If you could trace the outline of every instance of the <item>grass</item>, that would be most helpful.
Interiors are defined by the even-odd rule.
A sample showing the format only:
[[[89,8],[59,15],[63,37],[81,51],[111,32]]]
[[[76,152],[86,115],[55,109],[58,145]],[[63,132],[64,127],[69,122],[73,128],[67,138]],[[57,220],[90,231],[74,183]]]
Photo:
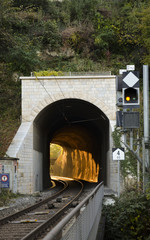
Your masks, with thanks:
[[[0,207],[5,206],[9,203],[11,199],[16,198],[22,196],[18,193],[16,194],[11,192],[9,189],[3,189],[2,187],[0,194]]]

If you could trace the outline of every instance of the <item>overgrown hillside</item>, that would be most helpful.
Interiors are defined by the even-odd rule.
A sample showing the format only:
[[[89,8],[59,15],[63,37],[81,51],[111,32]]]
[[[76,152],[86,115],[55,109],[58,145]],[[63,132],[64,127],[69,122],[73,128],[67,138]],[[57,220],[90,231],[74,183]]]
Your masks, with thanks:
[[[137,70],[141,70],[142,64],[150,64],[150,4],[150,0],[141,1],[123,0],[65,0],[61,2],[57,1],[43,0],[0,0],[0,137],[0,156],[3,156],[16,130],[20,123],[20,84],[19,75],[25,75],[29,76],[30,72],[42,70],[69,71],[97,71],[111,70],[114,74],[118,73],[119,68],[123,68],[128,64],[135,64]]]

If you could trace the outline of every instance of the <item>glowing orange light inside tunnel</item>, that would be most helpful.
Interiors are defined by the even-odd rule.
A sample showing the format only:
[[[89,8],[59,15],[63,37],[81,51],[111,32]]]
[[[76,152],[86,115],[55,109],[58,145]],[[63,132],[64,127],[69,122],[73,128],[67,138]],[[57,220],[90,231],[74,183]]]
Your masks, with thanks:
[[[63,149],[63,151],[61,147],[61,153],[59,152],[58,156],[56,156],[55,160],[51,159],[51,165],[50,169],[51,175],[59,176],[76,178],[85,180],[86,181],[98,182],[99,169],[99,165],[98,163],[97,165],[92,156],[92,154],[84,151],[81,151],[77,149],[71,150],[73,149]],[[54,150],[54,152],[56,154],[52,154],[53,152],[51,148],[51,157],[53,157],[53,155],[57,155]],[[52,145],[50,146],[56,150],[56,146]]]
[[[126,101],[130,101],[130,97],[128,95],[126,98]]]

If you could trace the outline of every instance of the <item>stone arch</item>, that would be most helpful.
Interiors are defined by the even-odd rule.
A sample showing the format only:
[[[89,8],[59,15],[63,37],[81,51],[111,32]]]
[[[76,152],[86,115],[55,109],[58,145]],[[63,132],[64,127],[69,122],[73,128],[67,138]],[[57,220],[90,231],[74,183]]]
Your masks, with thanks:
[[[83,139],[85,131],[83,129],[87,130],[86,132],[90,137],[92,144],[88,143],[86,148],[92,153],[96,163],[98,158],[102,161],[105,159],[108,166],[104,166],[107,171],[105,175],[106,183],[114,189],[116,188],[116,181],[117,177],[116,172],[116,165],[114,161],[112,161],[112,145],[111,132],[112,128],[115,124],[116,114],[116,101],[115,76],[85,76],[65,77],[40,77],[41,82],[37,81],[34,77],[22,77],[22,123],[8,151],[8,156],[16,156],[20,159],[19,163],[18,178],[18,190],[23,193],[26,192],[30,193],[34,191],[43,189],[41,184],[45,182],[39,181],[39,177],[42,179],[45,173],[42,168],[48,169],[47,166],[42,164],[44,159],[44,164],[48,162],[48,157],[49,151],[48,147],[51,140],[60,140],[61,133],[66,133],[62,128],[65,124],[65,120],[62,113],[57,111],[56,105],[57,106],[62,104],[59,102],[70,102],[72,105],[72,111],[70,108],[70,115],[73,121],[89,119],[96,121],[96,123],[93,122],[80,124],[83,131],[79,138]],[[79,136],[77,129],[71,129],[75,137],[74,138]],[[85,146],[81,145],[78,149],[80,150]],[[47,176],[46,181],[46,185],[49,180]],[[96,119],[98,114],[101,119]],[[57,122],[54,120],[58,115]],[[78,112],[78,106],[80,106],[80,110]],[[99,150],[97,152],[94,147],[95,147]],[[29,180],[31,184],[29,188]],[[70,107],[66,105],[65,108]],[[45,162],[45,155],[47,159]]]
[[[105,114],[109,113],[108,107],[103,104],[105,112],[101,111],[103,110],[99,108],[99,102],[93,95],[93,98],[89,97],[76,98],[65,96],[67,98],[55,98],[56,101],[52,102],[52,99],[48,98],[40,102],[38,106],[34,112],[35,116],[33,123],[33,148],[36,153],[36,162],[43,154],[43,177],[44,175],[43,184],[45,189],[49,181],[50,157],[49,152],[49,147],[51,142],[62,146],[64,151],[62,158],[64,162],[68,162],[73,167],[78,160],[78,166],[81,165],[82,167],[79,172],[81,173],[85,170],[84,165],[88,163],[92,165],[89,166],[96,166],[95,168],[89,167],[96,170],[91,170],[88,172],[93,174],[92,177],[89,175],[91,179],[97,181],[103,180],[107,183],[106,175],[107,167],[107,162],[106,164],[108,158],[107,154],[109,150],[109,117]],[[59,110],[58,106],[63,107],[64,112]],[[77,157],[72,153],[76,154],[78,151],[78,159],[75,158]],[[87,153],[87,158],[84,158],[85,155],[82,153]],[[83,178],[87,177],[84,171]],[[61,171],[64,175],[65,168]],[[71,177],[80,177],[74,175]]]
[[[107,116],[109,120],[114,120],[115,118],[113,110],[108,107],[99,97],[94,95],[95,94],[88,93],[90,94],[86,94],[82,92],[78,92],[76,95],[74,92],[70,92],[70,93],[63,94],[63,96],[59,93],[60,94],[55,94],[51,97],[53,98],[48,97],[44,98],[45,99],[39,101],[37,105],[32,109],[31,113],[32,121],[33,121],[40,112],[46,107],[56,101],[63,100],[63,99],[67,99],[71,98],[83,100],[88,102],[91,103],[97,107]]]

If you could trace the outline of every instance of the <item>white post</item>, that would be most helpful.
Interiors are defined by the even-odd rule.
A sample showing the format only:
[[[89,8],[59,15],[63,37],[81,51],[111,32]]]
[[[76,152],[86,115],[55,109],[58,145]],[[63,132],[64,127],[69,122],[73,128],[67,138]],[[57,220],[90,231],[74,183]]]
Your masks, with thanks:
[[[131,129],[130,132],[130,147],[132,151],[133,149],[133,129]]]
[[[150,141],[149,136],[149,70],[148,65],[143,65],[143,97],[144,115],[144,132],[143,155],[143,163],[144,161],[143,168],[144,168],[143,171],[144,176],[143,177],[143,190],[145,193],[145,190],[148,179],[145,173],[145,168],[149,169],[149,139]]]
[[[145,152],[145,161],[146,167],[149,167],[149,151],[148,147],[145,146],[148,146],[149,142],[149,72],[148,65],[144,65],[143,68],[143,97],[144,113],[144,136]]]
[[[120,160],[118,160],[118,197],[120,197]]]
[[[137,159],[137,179],[138,191],[140,188],[140,163]],[[137,154],[139,155],[140,150],[140,146],[139,143],[140,145],[139,140],[139,135],[137,130],[137,141],[138,139],[137,146]]]
[[[145,150],[144,137],[142,140],[142,150],[143,164],[143,193],[145,193]]]

